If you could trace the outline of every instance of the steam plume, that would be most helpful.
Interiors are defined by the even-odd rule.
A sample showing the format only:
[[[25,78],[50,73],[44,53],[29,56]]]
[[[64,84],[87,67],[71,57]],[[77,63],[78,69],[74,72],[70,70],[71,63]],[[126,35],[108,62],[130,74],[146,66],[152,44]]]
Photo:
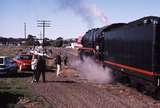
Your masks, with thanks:
[[[100,19],[105,26],[107,23],[107,18],[101,10],[97,8],[98,7],[94,4],[88,4],[83,0],[57,0],[60,5],[60,8],[63,9],[69,9],[71,10],[82,18],[87,24],[89,28],[93,27],[94,23],[93,24],[94,17],[96,17],[100,18]]]
[[[72,61],[71,65],[77,69],[78,69],[80,73],[80,77],[83,78],[84,78],[92,82],[101,83],[110,83],[112,80],[111,69],[107,68],[108,67],[104,68],[99,64],[94,62],[91,58],[87,57],[87,59],[85,56],[84,61],[85,62],[79,61],[81,60],[73,61]]]

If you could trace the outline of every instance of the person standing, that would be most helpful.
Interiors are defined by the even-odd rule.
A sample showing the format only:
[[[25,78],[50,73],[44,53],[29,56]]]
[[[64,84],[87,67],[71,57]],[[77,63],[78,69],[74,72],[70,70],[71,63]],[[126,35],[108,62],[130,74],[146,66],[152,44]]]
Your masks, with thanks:
[[[36,72],[37,68],[38,56],[34,54],[33,53],[31,64],[31,69],[33,72],[33,76],[32,83],[35,82],[36,82],[37,70]]]
[[[55,63],[56,61],[57,71],[57,76],[59,76],[60,75],[61,63],[62,62],[60,54],[57,54],[56,56]]]
[[[68,62],[68,56],[66,55],[65,54],[63,58],[64,64],[64,66],[67,66]]]
[[[38,83],[39,81],[41,73],[42,75],[43,82],[45,82],[45,74],[46,66],[46,62],[44,56],[39,56],[37,64],[37,79],[36,77]]]
[[[49,54],[49,56],[52,56],[53,53],[51,47],[49,50],[48,48]]]

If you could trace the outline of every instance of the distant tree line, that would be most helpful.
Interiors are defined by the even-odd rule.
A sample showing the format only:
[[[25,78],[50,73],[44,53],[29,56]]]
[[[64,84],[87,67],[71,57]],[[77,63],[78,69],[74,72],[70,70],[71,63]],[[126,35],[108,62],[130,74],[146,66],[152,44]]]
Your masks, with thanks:
[[[3,45],[11,45],[9,44],[13,45],[17,45],[20,44],[24,41],[26,40],[22,38],[8,38],[0,37],[0,44]]]
[[[40,41],[43,41],[43,45],[46,46],[60,47],[70,45],[70,43],[75,42],[75,39],[69,39],[65,40],[61,37],[59,37],[55,40],[50,39],[46,38],[42,39],[44,40],[36,38],[36,36],[34,36],[30,34],[29,34],[26,39],[24,38],[10,38],[0,37],[0,45],[21,45],[32,46],[36,46],[41,45]]]

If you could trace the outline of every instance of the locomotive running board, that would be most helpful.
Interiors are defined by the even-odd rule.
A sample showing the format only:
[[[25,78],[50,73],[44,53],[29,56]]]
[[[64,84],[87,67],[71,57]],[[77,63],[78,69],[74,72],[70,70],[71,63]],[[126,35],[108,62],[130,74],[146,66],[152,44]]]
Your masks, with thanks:
[[[160,74],[156,74],[153,72],[141,69],[129,66],[116,63],[109,61],[104,61],[105,64],[107,64],[121,68],[127,69],[133,71],[137,73],[143,74],[149,76],[153,76],[158,75]]]

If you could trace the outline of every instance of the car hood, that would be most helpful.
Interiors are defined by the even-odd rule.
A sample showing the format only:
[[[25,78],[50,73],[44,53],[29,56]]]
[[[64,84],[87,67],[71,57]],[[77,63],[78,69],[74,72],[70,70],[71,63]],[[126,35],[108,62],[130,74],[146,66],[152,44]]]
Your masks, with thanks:
[[[16,61],[20,63],[31,64],[31,60],[19,60],[21,61]]]

